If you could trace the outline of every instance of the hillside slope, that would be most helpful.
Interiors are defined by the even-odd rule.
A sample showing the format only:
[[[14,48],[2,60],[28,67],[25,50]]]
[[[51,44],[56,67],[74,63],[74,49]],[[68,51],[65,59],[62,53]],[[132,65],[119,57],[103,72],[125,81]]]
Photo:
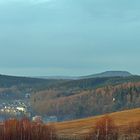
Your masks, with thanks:
[[[75,135],[83,135],[87,133],[93,128],[95,123],[102,117],[105,115],[101,115],[103,116],[90,117],[90,118],[83,119],[72,121],[65,122],[59,123],[54,124],[55,127],[59,135],[64,135],[68,136]],[[140,120],[140,108],[136,109],[130,110],[126,110],[124,111],[108,114],[110,116],[114,119],[117,126],[123,126],[127,125],[132,122],[139,122]]]
[[[127,82],[122,84],[116,85],[108,85],[98,88],[94,89],[69,90],[67,87],[66,90],[58,89],[53,89],[47,90],[37,93],[32,96],[32,105],[35,110],[41,115],[46,114],[50,116],[54,116],[53,115],[57,116],[60,121],[66,120],[70,120],[74,119],[83,118],[95,115],[99,115],[104,114],[108,112],[109,113],[126,109],[140,107],[140,82]]]

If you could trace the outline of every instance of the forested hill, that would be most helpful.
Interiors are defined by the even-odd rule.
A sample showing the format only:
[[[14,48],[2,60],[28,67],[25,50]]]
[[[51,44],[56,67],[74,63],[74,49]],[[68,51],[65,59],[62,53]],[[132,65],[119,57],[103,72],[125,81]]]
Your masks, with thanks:
[[[10,76],[6,75],[0,75],[0,88],[8,88],[14,86],[19,87],[17,86],[21,87],[20,86],[24,88],[24,86],[36,88],[36,86],[39,87],[39,86],[43,88],[46,88],[52,85],[58,84],[59,83],[63,81],[64,80],[60,80],[46,79],[37,78],[25,77]]]
[[[25,95],[26,93],[30,93],[31,94],[35,92],[39,92],[41,90],[45,90],[59,84],[60,83],[65,81],[63,80],[58,80],[46,79],[42,79],[26,77],[6,76],[8,75],[0,75],[0,97],[1,103],[3,100],[7,101],[13,99],[13,100],[16,99],[21,99],[26,96]]]
[[[52,79],[43,79],[23,77],[19,77],[0,75],[0,100],[20,99],[25,97],[25,93],[30,93],[31,97],[30,102],[34,111],[38,114],[43,115],[53,116],[53,115],[57,116],[59,120],[68,120],[86,117],[94,115],[103,114],[107,112],[111,112],[118,111],[124,109],[131,108],[140,107],[140,76],[104,77],[89,78],[73,80],[69,79],[68,80]]]
[[[140,81],[140,77],[138,76],[128,76],[126,72],[125,75],[126,76],[119,77],[121,76],[111,77],[113,76],[107,77],[99,77],[93,78],[86,76],[88,77],[83,77],[83,79],[46,79],[27,77],[21,77],[4,75],[0,75],[0,88],[9,88],[13,87],[13,86],[21,89],[30,88],[34,89],[35,90],[55,89],[69,89],[73,90],[78,89],[90,89],[112,84],[112,85],[117,84],[123,83],[126,82],[131,82],[129,81],[135,82]],[[116,71],[114,74],[116,75]]]
[[[51,115],[56,115],[61,120],[69,120],[73,119],[82,118],[95,115],[103,114],[107,112],[113,112],[129,108],[133,108],[140,107],[140,77],[138,76],[130,76],[128,77],[113,77],[93,78],[85,79],[68,81],[61,83],[54,88],[54,87],[47,90],[42,91],[38,92],[32,96],[32,105],[37,112],[42,115],[44,114]]]
[[[127,77],[106,77],[88,78],[76,80],[71,80],[60,83],[59,84],[55,86],[55,88],[62,89],[78,90],[85,89],[93,89],[106,86],[109,85],[114,85],[121,84],[129,82],[139,82],[140,80],[140,76],[129,76]]]

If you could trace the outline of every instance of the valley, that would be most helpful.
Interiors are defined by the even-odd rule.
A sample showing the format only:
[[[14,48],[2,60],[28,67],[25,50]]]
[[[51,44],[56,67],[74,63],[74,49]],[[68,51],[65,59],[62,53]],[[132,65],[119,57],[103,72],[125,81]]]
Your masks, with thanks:
[[[0,88],[1,114],[7,115],[16,114],[23,114],[17,110],[17,107],[23,108],[22,103],[25,104],[26,112],[26,116],[24,112],[23,115],[31,118],[35,116],[40,116],[44,118],[47,116],[55,116],[58,121],[62,121],[78,119],[87,117],[100,115],[104,114],[123,110],[136,108],[140,107],[140,76],[131,75],[127,72],[114,72],[106,72],[95,75],[98,77],[93,78],[93,76],[83,79],[45,79],[22,77],[7,76],[1,75],[0,78],[1,83]],[[17,101],[21,104],[15,105],[13,103]],[[110,74],[110,77],[105,77],[109,74]],[[115,74],[113,78],[113,73]]]

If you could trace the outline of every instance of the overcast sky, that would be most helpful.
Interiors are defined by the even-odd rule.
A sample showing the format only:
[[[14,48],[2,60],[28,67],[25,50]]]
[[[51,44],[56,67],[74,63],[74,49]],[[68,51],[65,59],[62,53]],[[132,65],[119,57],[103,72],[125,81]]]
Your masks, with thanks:
[[[140,0],[63,0],[0,0],[0,73],[3,74],[17,75],[32,76],[65,75],[83,75],[96,73],[108,70],[126,70],[136,74],[140,74]]]

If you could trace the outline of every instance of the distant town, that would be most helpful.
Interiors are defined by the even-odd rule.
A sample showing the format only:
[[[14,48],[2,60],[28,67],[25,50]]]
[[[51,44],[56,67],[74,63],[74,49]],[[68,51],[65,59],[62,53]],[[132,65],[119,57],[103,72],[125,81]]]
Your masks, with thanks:
[[[34,113],[32,109],[29,101],[30,97],[30,94],[28,93],[26,94],[25,95],[25,99],[23,100],[12,100],[0,103],[0,121],[3,121],[8,119],[15,118],[20,119],[25,117],[28,118],[33,121],[39,120],[45,123],[56,122],[58,121],[57,116],[39,116],[39,115]]]

